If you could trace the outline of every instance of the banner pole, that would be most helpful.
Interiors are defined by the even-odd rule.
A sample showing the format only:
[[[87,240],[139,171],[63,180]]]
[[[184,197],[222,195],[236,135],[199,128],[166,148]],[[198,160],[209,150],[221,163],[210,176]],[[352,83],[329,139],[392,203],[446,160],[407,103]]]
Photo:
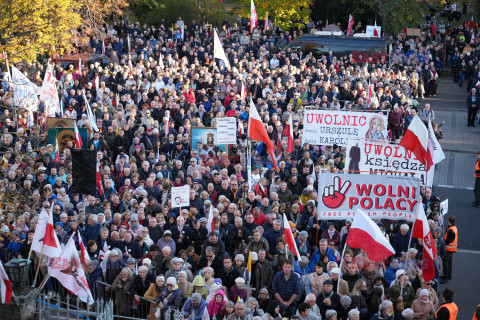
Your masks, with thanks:
[[[344,249],[343,247],[341,258],[339,267],[340,271],[340,273],[339,277],[337,281],[337,293],[338,295],[340,285],[340,281],[341,277],[340,276],[342,272],[341,271],[342,266],[344,261],[343,259],[344,255],[347,245],[345,242]]]
[[[38,274],[41,262],[42,262],[43,257],[43,253],[45,245],[43,242],[42,247],[42,249],[40,255],[39,261],[37,267],[37,268],[34,279],[33,283],[31,287],[34,288],[36,283],[36,281]]]

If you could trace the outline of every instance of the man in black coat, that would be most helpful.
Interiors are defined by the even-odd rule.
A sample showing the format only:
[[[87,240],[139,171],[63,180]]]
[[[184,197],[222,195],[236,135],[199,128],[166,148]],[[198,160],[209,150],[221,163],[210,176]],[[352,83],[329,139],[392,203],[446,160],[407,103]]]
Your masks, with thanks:
[[[205,250],[205,255],[202,255],[199,262],[199,268],[202,268],[209,267],[213,268],[215,274],[218,274],[223,268],[223,260],[216,255],[214,250],[213,247],[207,247]]]
[[[235,284],[235,279],[239,277],[240,276],[238,270],[233,267],[233,264],[232,257],[228,256],[225,256],[223,262],[224,266],[225,267],[218,272],[220,273],[216,273],[216,277],[220,278],[222,281],[223,286],[225,286],[229,291]]]
[[[333,291],[333,283],[330,279],[323,282],[323,290],[317,297],[316,302],[320,310],[321,315],[323,320],[325,318],[325,314],[327,310],[332,309],[338,312],[340,307],[341,307],[340,302],[340,295]]]
[[[467,116],[468,121],[467,126],[472,127],[476,126],[475,125],[474,123],[480,102],[480,98],[477,94],[477,92],[476,88],[471,88],[471,93],[468,97],[466,101],[468,110],[468,118]]]

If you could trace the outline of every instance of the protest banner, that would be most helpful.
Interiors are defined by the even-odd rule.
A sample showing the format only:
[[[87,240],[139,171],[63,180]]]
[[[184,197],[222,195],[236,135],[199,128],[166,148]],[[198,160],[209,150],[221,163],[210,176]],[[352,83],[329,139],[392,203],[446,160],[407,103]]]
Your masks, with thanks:
[[[190,200],[189,198],[190,186],[188,185],[180,187],[172,187],[172,204],[173,208],[190,206]]]
[[[397,175],[414,176],[423,182],[426,168],[415,156],[412,152],[399,145],[380,142],[373,142],[362,140],[348,140],[345,162],[345,169],[353,172],[351,173],[366,173],[382,175]]]
[[[448,199],[446,199],[440,203],[440,212],[442,215],[446,215],[444,214],[448,213]]]
[[[54,145],[58,140],[60,152],[62,152],[67,146],[67,141],[72,141],[75,146],[75,135],[74,128],[66,128],[61,127],[57,128],[48,128],[48,143]],[[88,133],[86,128],[78,128],[83,145],[83,148],[86,149],[88,138]]]
[[[22,72],[12,65],[11,69],[12,73],[12,83],[14,98],[14,102],[15,106],[24,108],[29,111],[38,111],[38,106],[39,100],[37,94],[39,88],[28,79]]]
[[[217,140],[219,145],[228,144],[236,144],[237,127],[236,118],[232,117],[227,117],[225,118],[217,118]]]
[[[60,115],[61,110],[60,109],[60,103],[57,90],[56,83],[56,79],[53,73],[52,67],[49,65],[46,70],[43,84],[41,88],[40,101],[44,102],[45,108],[45,112],[46,116],[50,117],[54,117],[56,113]]]
[[[371,37],[381,37],[381,26],[373,25],[367,25],[366,28],[366,34],[370,36]]]
[[[385,114],[370,112],[354,112],[323,110],[306,110],[304,116],[304,128],[302,144],[307,143],[315,145],[326,145],[330,146],[336,144],[345,147],[350,139],[365,139],[369,141],[386,141],[388,137],[387,130],[387,118]]]
[[[415,207],[417,204],[421,205],[420,199],[420,184],[417,178],[412,177],[381,175],[372,175],[368,176],[364,175],[333,173],[324,173],[319,176],[319,194],[318,220],[331,220],[350,219],[354,217],[357,209],[360,209],[373,219],[385,219],[415,221]]]

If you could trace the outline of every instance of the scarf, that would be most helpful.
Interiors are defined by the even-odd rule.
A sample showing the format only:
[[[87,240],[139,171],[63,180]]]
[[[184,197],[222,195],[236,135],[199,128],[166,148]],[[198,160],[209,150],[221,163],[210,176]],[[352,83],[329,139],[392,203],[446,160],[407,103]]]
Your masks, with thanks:
[[[327,230],[328,232],[329,237],[332,238],[334,236],[335,232],[335,230],[331,231],[333,230]]]

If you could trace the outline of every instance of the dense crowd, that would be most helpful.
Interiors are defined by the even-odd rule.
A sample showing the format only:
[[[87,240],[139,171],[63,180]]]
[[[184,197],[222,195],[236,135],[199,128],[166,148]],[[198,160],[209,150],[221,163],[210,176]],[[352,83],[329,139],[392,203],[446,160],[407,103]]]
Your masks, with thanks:
[[[313,146],[302,143],[303,113],[305,108],[388,112],[389,141],[398,140],[416,113],[422,120],[436,122],[434,110],[427,104],[421,109],[420,99],[437,93],[437,81],[445,66],[451,66],[460,86],[466,81],[468,89],[480,86],[478,63],[480,46],[468,45],[462,28],[450,29],[444,33],[430,31],[421,37],[409,38],[402,36],[389,38],[392,48],[390,60],[359,63],[350,56],[338,57],[332,52],[323,57],[280,50],[303,32],[256,31],[251,35],[244,20],[232,27],[226,22],[219,33],[232,69],[213,59],[212,29],[194,22],[185,28],[184,40],[180,31],[184,22],[179,18],[174,29],[162,25],[158,28],[120,22],[108,26],[102,37],[110,64],[67,65],[55,64],[54,68],[65,117],[76,121],[78,128],[88,128],[89,138],[86,147],[96,151],[101,170],[103,193],[84,195],[72,193],[71,151],[75,144],[68,141],[58,160],[54,160],[55,146],[48,143],[46,127],[37,124],[29,127],[25,115],[12,112],[13,101],[9,82],[4,80],[1,92],[2,106],[0,176],[3,190],[0,243],[2,258],[9,256],[28,258],[39,211],[52,205],[55,231],[62,245],[72,236],[78,245],[79,232],[91,258],[86,271],[91,290],[96,290],[95,281],[106,282],[114,297],[116,312],[124,315],[152,302],[151,318],[169,308],[181,310],[186,318],[200,320],[206,307],[210,318],[244,320],[258,317],[269,320],[283,316],[302,319],[426,319],[434,314],[440,303],[436,290],[440,277],[445,281],[451,278],[452,235],[446,228],[456,223],[453,216],[444,222],[440,212],[439,200],[429,188],[422,189],[422,201],[438,251],[436,280],[425,282],[422,277],[422,243],[410,237],[411,223],[386,220],[376,221],[397,252],[394,257],[380,263],[371,262],[359,249],[347,248],[341,256],[352,220],[317,220],[317,175],[330,171],[344,170],[342,146]],[[216,118],[227,117],[237,118],[239,130],[236,144],[210,158],[201,144],[191,145],[191,127],[216,127]],[[266,147],[252,140],[252,190],[248,191],[245,147],[250,97],[254,101],[276,149],[279,172],[275,171]],[[190,206],[173,209],[170,188],[190,185]],[[38,62],[20,67],[34,83],[41,84],[46,65]],[[285,246],[283,225],[289,223],[302,258],[298,260]],[[286,153],[287,138],[282,135],[288,117],[293,117],[294,152]],[[95,53],[102,52],[102,41],[94,36],[88,45],[78,50]],[[91,107],[99,130],[94,130],[87,115],[85,97]],[[207,218],[212,206],[214,229],[207,231]],[[49,279],[45,289],[52,292],[58,290],[57,284]],[[434,125],[438,139],[443,135],[438,125]],[[369,99],[368,89],[371,84],[373,91]],[[251,271],[246,269],[251,256]],[[44,257],[41,270],[46,273]]]

